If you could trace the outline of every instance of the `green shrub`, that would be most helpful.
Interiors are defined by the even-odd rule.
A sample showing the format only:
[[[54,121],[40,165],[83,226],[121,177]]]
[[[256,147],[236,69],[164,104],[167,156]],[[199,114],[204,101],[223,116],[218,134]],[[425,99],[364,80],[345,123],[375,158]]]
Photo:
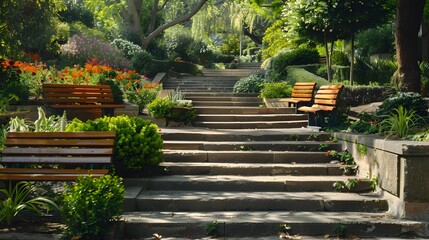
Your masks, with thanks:
[[[356,58],[356,61],[354,73],[354,82],[362,85],[366,85],[372,82],[376,82],[381,85],[390,83],[393,75],[397,69],[397,63],[391,60],[382,60],[382,59],[373,62],[368,59],[362,58]]]
[[[145,51],[140,51],[142,52],[137,52],[132,58],[132,65],[135,70],[139,73],[141,74],[145,74],[151,77],[154,73],[154,66],[153,57],[149,52]]]
[[[241,78],[240,80],[236,82],[233,88],[233,92],[240,93],[260,93],[262,88],[262,84],[265,83],[264,73],[255,73],[257,74],[253,74],[248,77]]]
[[[114,41],[111,43],[116,46],[119,50],[123,52],[125,56],[128,60],[132,60],[132,59],[134,56],[135,55],[142,52],[143,51],[141,47],[129,41],[120,38],[112,40]]]
[[[412,109],[408,110],[401,105],[398,108],[391,112],[389,116],[388,116],[381,122],[380,127],[381,125],[380,131],[388,136],[394,136],[400,138],[404,138],[417,129],[421,122],[419,116],[415,115],[415,110]]]
[[[142,112],[148,104],[152,102],[157,96],[160,90],[160,86],[156,88],[142,88],[141,90],[137,91],[130,91],[125,93],[125,96],[130,103],[132,103],[136,104],[139,108],[139,112]]]
[[[236,57],[234,55],[220,54],[215,54],[214,57],[214,62],[219,63],[231,63]]]
[[[381,118],[383,118],[386,116],[390,116],[392,112],[399,108],[401,105],[408,111],[414,110],[416,112],[413,114],[422,117],[427,117],[428,113],[427,112],[428,107],[426,103],[420,94],[411,92],[400,92],[384,100],[382,104],[376,112],[376,115]]]
[[[289,84],[293,85],[297,82],[316,82],[318,86],[331,84],[329,81],[310,72],[302,68],[293,66],[295,67],[288,67],[288,75],[287,79],[286,79]]]
[[[175,104],[175,103],[168,98],[161,98],[159,97],[155,99],[155,100],[148,104],[148,110],[150,115],[156,118],[164,118],[168,117],[173,106],[174,108]]]
[[[427,97],[429,96],[429,63],[425,62],[421,62],[419,65],[421,70],[422,91],[422,96]]]
[[[160,60],[154,59],[153,62],[153,70],[154,74],[164,72],[168,72],[170,70],[172,63],[168,60]]]
[[[158,165],[162,160],[162,154],[161,150],[162,146],[162,141],[157,125],[148,120],[144,120],[138,117],[130,117],[126,115],[111,117],[105,117],[83,122],[78,119],[74,119],[67,128],[66,131],[70,132],[83,131],[115,131],[117,139],[115,143],[114,156],[114,164],[119,174],[120,172],[130,170],[143,170],[146,165]]]
[[[183,62],[175,61],[171,63],[172,69],[173,70],[180,73],[186,73],[190,74],[195,75],[201,72],[197,65],[190,62]]]
[[[357,50],[361,56],[370,56],[374,54],[385,53],[391,53],[391,54],[395,53],[394,40],[395,42],[394,24],[391,23],[374,28],[368,29],[356,35]]]
[[[350,62],[346,54],[340,51],[334,51],[332,54],[332,65],[347,66],[351,65],[350,64]]]
[[[286,82],[269,82],[271,83],[267,83],[263,84],[263,88],[261,92],[260,96],[264,98],[283,98],[290,97],[292,92],[292,87]]]
[[[340,96],[340,100],[344,105],[351,106],[357,106],[367,104],[374,102],[380,102],[384,100],[388,97],[388,93],[392,90],[388,87],[372,86],[346,86],[342,91]]]
[[[76,238],[85,240],[96,239],[103,239],[103,235],[109,222],[119,219],[119,216],[122,212],[122,205],[123,205],[125,189],[122,183],[122,179],[117,176],[106,175],[99,178],[87,177],[79,177],[74,185],[65,185],[65,190],[62,194],[63,199],[61,209],[64,220],[67,227],[65,232],[64,237],[68,239],[72,239]]]
[[[214,57],[213,51],[212,51],[206,43],[201,40],[195,40],[190,43],[190,44],[186,50],[186,53],[191,62],[196,63],[200,65],[205,66],[213,61]]]

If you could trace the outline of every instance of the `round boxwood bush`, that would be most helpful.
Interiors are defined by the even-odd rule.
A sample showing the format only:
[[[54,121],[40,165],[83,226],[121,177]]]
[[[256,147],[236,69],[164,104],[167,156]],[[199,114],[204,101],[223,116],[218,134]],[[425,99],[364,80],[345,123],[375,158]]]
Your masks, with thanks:
[[[248,77],[241,78],[240,80],[236,82],[233,88],[233,92],[240,93],[260,93],[262,88],[263,83],[265,83],[265,79],[263,75],[264,74],[253,74]]]
[[[115,131],[117,139],[115,143],[114,156],[114,164],[118,173],[129,170],[143,170],[148,165],[158,165],[162,160],[162,139],[158,131],[158,126],[150,121],[148,120],[144,120],[138,117],[130,117],[126,115],[111,117],[107,116],[84,122],[76,118],[69,125],[66,130],[69,132],[84,131]]]
[[[427,111],[428,107],[426,103],[420,94],[412,92],[399,92],[394,95],[384,100],[382,104],[376,112],[376,115],[381,118],[392,115],[390,114],[401,105],[408,110],[414,109],[416,115],[423,117],[427,117],[428,113]]]
[[[292,92],[292,87],[286,82],[269,82],[271,83],[267,83],[263,84],[263,88],[260,95],[264,98],[283,98],[290,97]]]
[[[165,98],[161,98],[159,97],[147,105],[148,109],[150,115],[156,118],[164,118],[168,117],[171,111],[171,110],[175,105],[176,104],[167,97]]]

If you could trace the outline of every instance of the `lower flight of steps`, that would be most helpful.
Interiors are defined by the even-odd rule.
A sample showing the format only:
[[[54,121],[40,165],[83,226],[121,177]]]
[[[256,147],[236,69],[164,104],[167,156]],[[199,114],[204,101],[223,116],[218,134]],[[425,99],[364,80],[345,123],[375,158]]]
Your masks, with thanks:
[[[295,109],[291,107],[273,108],[266,108],[262,99],[253,94],[219,93],[194,93],[190,92],[185,94],[186,99],[192,100],[193,105],[197,113],[196,118],[193,123],[193,126],[217,129],[244,129],[267,128],[296,128],[308,126],[308,116],[305,114],[295,114]]]
[[[150,237],[155,233],[168,237],[200,239],[206,237],[210,228],[220,237],[275,237],[282,227],[290,234],[322,236],[326,234],[333,236],[340,234],[362,236],[400,236],[403,232],[419,230],[422,223],[418,222],[398,220],[388,216],[389,205],[379,192],[372,192],[369,188],[370,180],[359,176],[343,176],[343,165],[333,163],[326,155],[326,150],[342,150],[342,145],[331,138],[330,134],[315,132],[305,129],[222,129],[182,128],[165,128],[161,130],[164,141],[163,149],[165,162],[160,165],[166,170],[165,174],[155,177],[123,180],[127,188],[126,194],[125,211],[122,217],[126,221],[125,228],[127,237],[131,239]],[[338,192],[332,187],[335,182],[356,179],[357,183],[352,192]]]

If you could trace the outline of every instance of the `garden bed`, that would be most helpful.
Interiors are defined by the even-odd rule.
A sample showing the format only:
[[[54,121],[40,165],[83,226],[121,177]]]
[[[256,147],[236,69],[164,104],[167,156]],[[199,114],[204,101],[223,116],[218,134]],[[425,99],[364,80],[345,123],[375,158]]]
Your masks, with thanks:
[[[392,213],[399,217],[410,219],[429,220],[429,174],[426,173],[429,168],[429,142],[420,142],[412,141],[387,139],[381,136],[346,133],[335,133],[335,137],[342,141],[345,147],[353,156],[359,167],[361,177],[378,178],[378,185],[384,192],[385,196],[389,198]]]

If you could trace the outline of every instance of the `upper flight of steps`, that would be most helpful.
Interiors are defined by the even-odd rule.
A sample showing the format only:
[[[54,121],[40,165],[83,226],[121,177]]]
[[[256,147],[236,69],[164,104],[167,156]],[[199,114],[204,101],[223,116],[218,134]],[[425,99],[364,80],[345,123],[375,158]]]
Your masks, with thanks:
[[[406,231],[411,230],[422,223],[402,221],[388,217],[389,203],[378,193],[374,193],[369,190],[369,179],[357,176],[344,176],[340,164],[330,162],[325,149],[340,150],[342,145],[332,140],[329,134],[316,132],[304,129],[261,129],[255,130],[183,128],[162,128],[164,161],[161,165],[166,169],[165,175],[156,177],[124,180],[127,190],[125,207],[126,211],[122,217],[126,222],[125,231],[129,239],[139,239],[150,236],[155,233],[168,237],[177,237],[199,239],[207,236],[207,226],[214,226],[219,237],[272,237],[276,240],[280,226],[286,224],[291,228],[286,231],[291,234],[309,235],[342,234],[364,236],[397,236]],[[338,192],[332,187],[336,181],[345,181],[350,178],[360,179],[354,190],[358,192]]]

